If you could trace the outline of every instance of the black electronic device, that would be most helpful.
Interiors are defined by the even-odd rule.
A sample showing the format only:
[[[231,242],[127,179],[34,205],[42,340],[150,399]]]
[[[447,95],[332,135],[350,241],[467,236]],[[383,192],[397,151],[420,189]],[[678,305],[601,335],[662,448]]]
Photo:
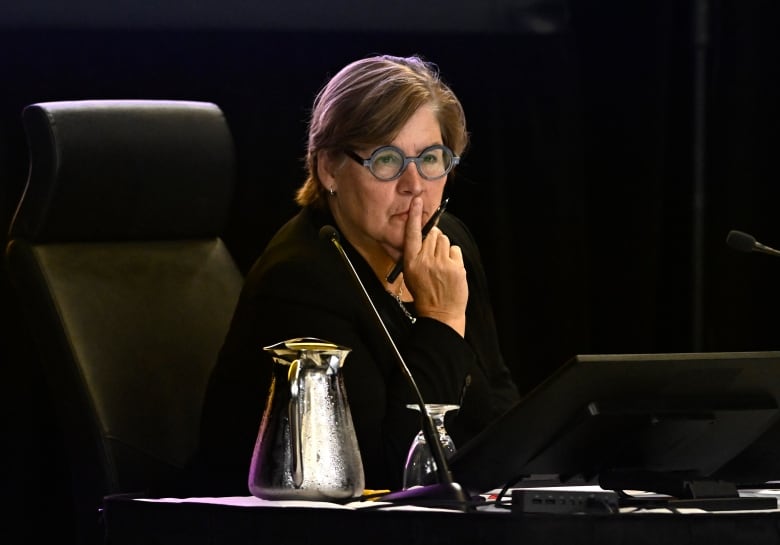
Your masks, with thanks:
[[[735,458],[716,471],[717,478],[739,483],[746,488],[760,488],[767,480],[768,475],[774,480],[780,479],[780,425],[776,425],[768,430]],[[780,251],[756,241],[755,237],[742,231],[732,230],[728,234],[726,241],[731,248],[744,252],[757,252],[780,257]]]
[[[560,482],[591,482],[610,490],[645,490],[684,499],[735,497],[738,493],[735,483],[718,480],[716,471],[754,442],[780,419],[780,352],[733,352],[725,353],[692,353],[581,355],[572,358],[482,433],[460,446],[449,462],[455,479],[469,490],[487,490],[521,483],[523,479],[539,475],[555,475]],[[765,480],[777,478],[780,474],[765,474]]]
[[[753,236],[738,230],[731,230],[728,235],[726,241],[729,246],[736,250],[746,252],[758,252],[780,257],[780,251],[765,245],[757,241]]]
[[[584,490],[569,489],[561,487],[514,489],[511,493],[511,502],[510,509],[513,514],[541,513],[554,514],[604,514],[617,513],[619,509],[619,497],[616,492],[608,491]]]
[[[470,499],[458,483],[454,482],[436,429],[415,380],[376,307],[340,241],[340,234],[333,226],[325,225],[320,229],[319,237],[334,244],[358,290],[371,310],[377,325],[387,340],[401,371],[415,395],[421,415],[421,427],[434,461],[438,483],[388,493],[381,496],[383,502],[425,506],[468,511],[472,508]]]

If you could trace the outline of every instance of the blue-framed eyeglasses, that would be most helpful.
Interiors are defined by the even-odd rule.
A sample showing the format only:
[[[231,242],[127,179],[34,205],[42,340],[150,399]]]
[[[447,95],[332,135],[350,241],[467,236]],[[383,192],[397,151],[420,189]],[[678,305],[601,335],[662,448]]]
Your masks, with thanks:
[[[436,180],[448,174],[460,161],[460,157],[454,155],[448,147],[443,145],[435,145],[427,147],[416,157],[405,156],[402,150],[394,146],[384,146],[377,149],[366,160],[353,151],[345,151],[346,155],[369,170],[379,181],[391,181],[400,177],[410,163],[414,163],[420,176],[427,180]]]

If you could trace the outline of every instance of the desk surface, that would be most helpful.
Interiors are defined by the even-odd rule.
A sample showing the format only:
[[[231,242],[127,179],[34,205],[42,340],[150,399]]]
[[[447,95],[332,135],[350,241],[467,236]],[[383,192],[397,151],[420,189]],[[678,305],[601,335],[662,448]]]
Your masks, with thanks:
[[[659,545],[694,544],[698,545],[737,544],[753,545],[780,544],[780,511],[701,513],[692,514],[648,513],[584,515],[516,514],[502,510],[477,511],[472,513],[409,510],[341,509],[294,507],[243,506],[196,502],[178,503],[149,502],[115,495],[105,499],[103,515],[107,539],[110,545],[152,544],[163,545],[208,545],[228,544],[235,545],[327,543],[372,545],[409,544],[516,544],[529,545],[559,543],[570,545],[588,544]]]

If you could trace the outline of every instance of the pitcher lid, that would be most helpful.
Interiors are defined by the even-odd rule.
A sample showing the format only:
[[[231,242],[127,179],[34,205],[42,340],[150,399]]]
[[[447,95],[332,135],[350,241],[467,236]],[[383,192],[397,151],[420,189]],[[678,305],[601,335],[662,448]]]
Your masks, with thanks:
[[[351,349],[328,341],[313,337],[299,337],[280,342],[264,347],[264,350],[278,353],[282,352],[286,349],[295,353],[304,350],[350,351]]]

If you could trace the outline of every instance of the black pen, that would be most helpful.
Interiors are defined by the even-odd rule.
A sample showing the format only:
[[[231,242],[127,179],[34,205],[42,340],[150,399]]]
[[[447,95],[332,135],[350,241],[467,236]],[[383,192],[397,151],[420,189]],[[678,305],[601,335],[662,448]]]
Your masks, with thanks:
[[[449,197],[445,197],[442,201],[438,208],[429,219],[427,223],[423,227],[421,232],[423,240],[431,230],[437,223],[439,219],[445,210],[449,199]],[[403,270],[403,257],[401,257],[395,264],[393,268],[386,278],[387,282],[392,284]]]

